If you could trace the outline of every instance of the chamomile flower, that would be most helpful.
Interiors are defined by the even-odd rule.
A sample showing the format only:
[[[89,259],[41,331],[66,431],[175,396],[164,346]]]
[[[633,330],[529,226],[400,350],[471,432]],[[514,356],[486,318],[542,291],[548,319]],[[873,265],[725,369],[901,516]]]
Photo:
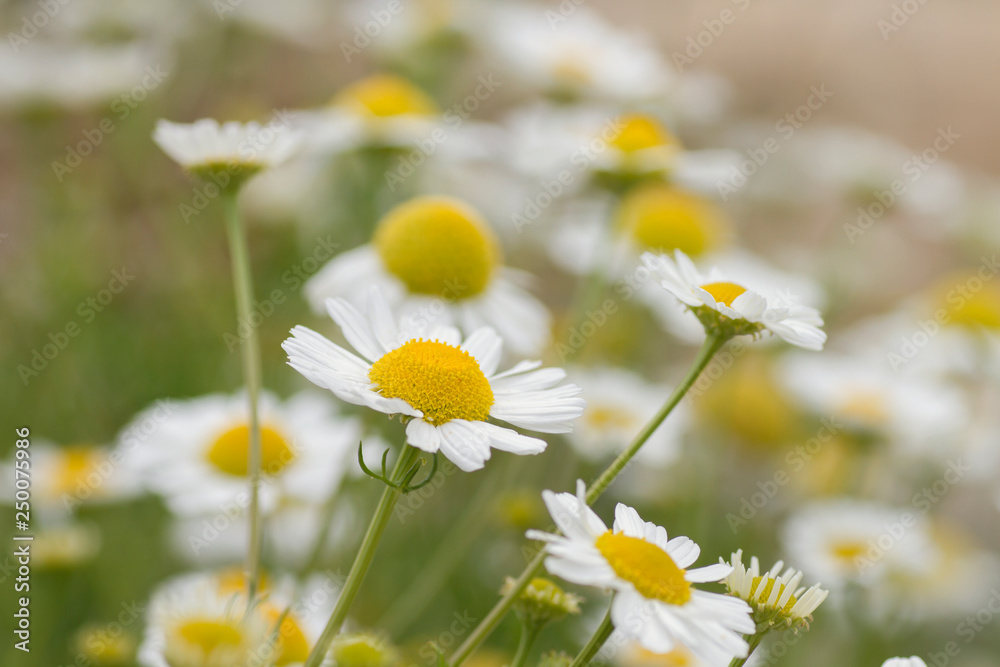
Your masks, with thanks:
[[[64,518],[80,505],[126,500],[139,494],[141,488],[134,475],[119,455],[108,447],[84,443],[79,443],[61,447],[43,441],[32,444],[31,455],[32,487],[31,492],[33,508],[45,517],[58,520]],[[14,463],[0,465],[4,473],[0,486],[3,500],[13,500]]]
[[[787,521],[781,534],[785,549],[810,577],[821,580],[832,588],[841,588],[851,582],[872,585],[892,576],[918,576],[929,571],[935,561],[935,548],[930,538],[927,521],[912,511],[892,508],[856,500],[842,499],[815,503],[801,509]]]
[[[322,614],[310,614],[298,619],[295,611],[281,618],[288,601],[283,591],[273,588],[265,579],[263,599],[248,609],[244,579],[225,572],[182,575],[163,583],[153,594],[149,603],[147,626],[139,652],[139,662],[145,667],[247,667],[259,663],[262,655],[274,656],[274,665],[280,666],[302,663],[306,658],[319,630],[311,621]],[[274,632],[274,644],[269,643]]]
[[[729,594],[747,601],[754,610],[754,619],[759,627],[761,623],[767,623],[771,626],[784,625],[790,627],[808,625],[812,614],[826,598],[829,592],[816,584],[809,588],[799,586],[804,576],[802,572],[790,567],[785,569],[782,561],[778,561],[769,571],[761,572],[758,559],[752,556],[749,569],[742,563],[742,549],[732,554],[730,564],[734,570],[724,579]]]
[[[927,667],[926,663],[920,658],[916,656],[912,656],[908,658],[897,657],[886,660],[881,667]]]
[[[708,663],[698,658],[686,647],[679,645],[670,651],[664,653],[651,651],[645,648],[635,641],[624,639],[620,644],[613,635],[609,642],[614,642],[616,646],[624,644],[624,649],[616,653],[614,664],[618,667],[718,667],[719,663]]]
[[[578,481],[577,494],[542,492],[551,516],[564,535],[528,531],[529,538],[547,541],[546,567],[552,573],[574,583],[614,590],[615,594],[611,604],[611,617],[616,630],[638,640],[643,647],[655,652],[669,652],[681,644],[712,665],[747,655],[748,646],[741,634],[752,634],[755,630],[750,607],[742,600],[696,589],[691,584],[720,581],[732,572],[731,566],[720,564],[688,570],[700,553],[699,546],[686,537],[668,538],[665,529],[642,520],[634,509],[618,503],[613,529],[609,530],[597,514],[586,505],[584,482]]]
[[[290,128],[289,121],[282,112],[276,115],[268,124],[229,122],[220,125],[215,119],[202,119],[190,124],[176,123],[164,120],[158,122],[153,136],[154,140],[165,153],[184,168],[202,177],[218,177],[225,172],[233,183],[240,182],[262,170],[285,162],[298,150],[301,136]]]
[[[543,350],[550,337],[550,316],[545,306],[520,286],[526,275],[503,266],[499,244],[491,228],[478,212],[459,200],[443,197],[419,197],[395,207],[379,223],[373,242],[342,254],[331,261],[306,284],[306,295],[315,312],[322,312],[327,298],[358,295],[357,284],[376,286],[399,315],[446,326],[457,325],[467,334],[484,325],[495,329],[514,353],[537,355]]]
[[[620,100],[629,100],[654,98],[666,91],[672,83],[671,70],[645,36],[614,29],[592,11],[577,6],[569,18],[556,12],[525,4],[505,4],[496,6],[491,17],[482,25],[489,30],[487,42],[492,51],[529,87],[541,90],[557,98],[589,97]]]
[[[575,369],[570,372],[571,379],[582,388],[582,396],[588,405],[569,439],[575,450],[586,459],[593,461],[609,460],[620,451],[622,444],[634,437],[662,406],[663,397],[669,394],[669,389],[648,382],[636,375],[622,369],[607,368]],[[680,405],[663,426],[657,429],[636,456],[640,462],[661,469],[675,460],[680,452],[679,442],[688,420],[687,406]]]
[[[170,508],[179,515],[192,516],[221,512],[246,501],[249,437],[246,396],[212,395],[172,404],[172,410],[154,432],[124,450],[148,488],[163,496]],[[358,420],[336,416],[329,401],[319,394],[301,393],[283,402],[266,392],[260,399],[262,469],[261,504],[268,511],[284,498],[312,501],[328,495],[348,468],[346,464],[362,436]],[[142,413],[135,421],[140,424],[146,417]]]
[[[455,328],[434,326],[405,317],[398,325],[382,295],[374,288],[369,294],[365,314],[343,298],[327,301],[328,311],[360,358],[308,328],[297,326],[283,346],[289,356],[289,364],[316,385],[328,389],[344,401],[365,406],[390,415],[399,414],[409,418],[406,430],[408,443],[427,452],[441,452],[465,472],[482,468],[494,448],[518,454],[536,454],[545,450],[546,442],[487,421],[491,417],[519,427],[545,433],[567,433],[585,406],[575,385],[556,386],[566,375],[561,369],[539,369],[540,362],[521,362],[508,371],[496,373],[502,352],[502,339],[488,326],[474,331],[463,341]]]
[[[643,264],[661,279],[661,286],[697,315],[707,331],[719,330],[733,334],[757,334],[767,330],[791,344],[810,350],[822,350],[827,335],[822,331],[823,319],[816,309],[791,303],[787,298],[775,296],[769,297],[727,280],[716,269],[704,276],[683,252],[675,250],[674,257],[649,253],[643,254]]]

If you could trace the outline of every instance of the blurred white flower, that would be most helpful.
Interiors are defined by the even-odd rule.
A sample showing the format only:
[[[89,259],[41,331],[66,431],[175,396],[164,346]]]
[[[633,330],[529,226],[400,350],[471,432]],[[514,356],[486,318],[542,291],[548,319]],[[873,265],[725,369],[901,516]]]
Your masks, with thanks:
[[[280,164],[287,160],[299,149],[301,136],[290,129],[288,112],[279,112],[268,124],[228,122],[221,125],[214,119],[201,119],[189,125],[162,120],[158,122],[153,136],[154,140],[166,154],[183,167],[198,173],[216,170],[227,170],[250,175],[256,171]]]
[[[913,656],[909,658],[904,658],[898,657],[887,660],[883,663],[882,667],[927,667],[926,663],[920,658],[916,656]]]
[[[564,371],[554,368],[539,370],[540,362],[521,362],[508,371],[497,373],[502,353],[502,339],[489,327],[477,329],[463,340],[458,330],[405,319],[398,324],[381,294],[374,288],[369,294],[364,315],[344,299],[329,299],[326,307],[359,357],[306,327],[297,326],[283,346],[289,356],[289,364],[316,385],[330,390],[342,400],[391,415],[399,414],[410,418],[406,430],[408,444],[433,454],[439,451],[465,472],[482,468],[494,449],[522,455],[537,454],[545,450],[547,442],[486,421],[491,417],[523,428],[546,433],[567,433],[585,406],[575,385],[555,386],[566,376]]]
[[[616,591],[611,603],[611,618],[617,631],[635,639],[646,649],[664,653],[682,645],[710,664],[724,664],[734,657],[745,657],[749,647],[741,635],[754,633],[755,627],[750,615],[751,609],[743,600],[694,588],[691,584],[720,581],[732,571],[731,566],[720,564],[687,570],[698,558],[701,548],[685,536],[669,540],[665,528],[642,520],[635,510],[621,503],[616,506],[614,527],[610,531],[597,514],[586,505],[584,482],[578,481],[576,494],[544,491],[543,497],[552,517],[562,534],[558,535],[528,530],[528,538],[546,541],[546,569],[570,582]]]
[[[935,549],[929,534],[927,520],[914,509],[897,509],[857,500],[839,499],[810,504],[797,511],[785,524],[782,531],[782,541],[789,558],[801,566],[804,572],[834,589],[839,589],[851,581],[870,586],[893,576],[904,575],[919,576],[934,565]]]
[[[373,242],[342,254],[332,260],[307,282],[305,292],[314,311],[322,312],[327,298],[345,297],[357,305],[364,292],[356,288],[359,284],[377,288],[401,318],[412,318],[428,324],[458,325],[466,335],[484,326],[495,328],[510,349],[519,354],[540,355],[550,338],[551,318],[545,306],[522,287],[529,279],[524,273],[502,266],[499,244],[491,228],[478,212],[461,201],[444,197],[419,197],[399,205],[384,216],[376,230]]]
[[[154,432],[130,446],[120,445],[147,487],[162,496],[174,513],[187,516],[222,515],[239,512],[249,501],[247,477],[249,436],[246,396],[213,395],[172,403],[172,411]],[[310,502],[327,497],[345,474],[361,436],[358,420],[337,416],[329,399],[317,394],[301,393],[284,402],[265,392],[260,401],[262,459],[261,506],[267,513],[285,497]],[[134,422],[141,424],[146,416],[141,413]]]

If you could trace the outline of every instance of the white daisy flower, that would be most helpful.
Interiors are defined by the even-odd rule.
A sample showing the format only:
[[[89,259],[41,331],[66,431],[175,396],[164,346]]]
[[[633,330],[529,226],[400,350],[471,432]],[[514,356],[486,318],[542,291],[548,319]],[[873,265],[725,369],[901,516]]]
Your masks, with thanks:
[[[841,588],[849,582],[872,585],[892,576],[922,576],[936,563],[935,548],[928,531],[928,522],[914,510],[897,509],[851,499],[840,499],[811,504],[801,509],[787,521],[782,531],[782,541],[787,552],[809,576],[822,581],[834,588]]]
[[[823,319],[816,309],[791,303],[786,298],[768,297],[727,280],[715,268],[706,276],[700,273],[691,260],[682,251],[676,250],[673,258],[646,252],[642,257],[644,265],[662,279],[661,285],[696,314],[706,327],[721,326],[732,327],[737,334],[753,334],[766,330],[777,335],[789,343],[809,350],[822,350],[827,335],[822,331]]]
[[[485,325],[495,329],[514,353],[539,355],[548,343],[551,333],[551,317],[544,305],[518,285],[527,281],[525,274],[502,266],[499,244],[492,230],[477,211],[458,200],[444,197],[418,197],[396,207],[380,221],[372,243],[346,252],[332,260],[305,285],[306,295],[315,312],[322,312],[326,299],[353,296],[357,305],[358,284],[376,286],[399,315],[445,326],[457,325],[467,334]]]
[[[665,529],[642,520],[635,510],[623,504],[617,504],[613,530],[609,530],[597,514],[586,505],[584,482],[578,481],[576,494],[543,492],[543,499],[563,536],[528,530],[528,537],[547,542],[546,568],[552,573],[574,583],[610,589],[616,592],[611,604],[611,617],[616,629],[638,640],[643,647],[656,652],[668,652],[681,644],[710,664],[723,664],[731,658],[747,656],[748,645],[741,635],[755,633],[750,608],[744,600],[699,590],[691,584],[720,581],[732,572],[731,566],[723,564],[688,570],[701,553],[698,545],[684,536],[669,540]]]
[[[582,396],[586,402],[586,408],[569,439],[575,450],[587,460],[602,461],[614,456],[621,450],[622,444],[632,439],[662,406],[663,397],[669,394],[669,388],[652,384],[635,374],[624,370],[610,368],[576,369],[570,371],[570,378],[582,388]],[[636,456],[638,460],[659,469],[675,461],[680,452],[680,438],[686,427],[688,416],[687,407],[682,404],[677,407],[669,418],[650,438]]]
[[[377,290],[370,291],[365,315],[344,299],[327,300],[328,311],[360,358],[306,327],[295,327],[283,346],[289,356],[289,364],[315,384],[328,389],[343,400],[389,414],[410,417],[406,430],[408,444],[428,452],[440,451],[465,472],[482,468],[494,448],[518,454],[538,454],[546,449],[546,442],[486,421],[491,417],[523,428],[546,433],[567,433],[585,406],[575,385],[556,386],[566,375],[560,368],[538,370],[540,362],[522,362],[506,372],[496,373],[503,349],[500,337],[489,327],[478,329],[462,341],[458,330],[450,327],[428,327],[427,323],[405,318],[398,326],[385,300]]]
[[[45,517],[55,520],[65,519],[77,507],[84,504],[121,501],[137,496],[142,490],[132,471],[125,466],[121,456],[107,447],[83,443],[60,447],[44,441],[31,444],[32,507]],[[0,465],[0,501],[14,503],[15,461]]]
[[[897,657],[886,660],[881,667],[927,667],[926,663],[920,658],[916,656],[912,656],[908,658]]]
[[[255,122],[245,124],[233,121],[220,124],[215,119],[202,119],[190,124],[176,123],[160,119],[157,124],[153,136],[154,140],[164,152],[184,168],[201,175],[208,175],[214,172],[227,171],[234,176],[238,173],[244,178],[264,169],[278,165],[286,161],[299,149],[301,135],[290,128],[288,114],[280,111],[269,123],[263,126]]]
[[[608,641],[616,646],[623,645],[623,649],[614,654],[614,664],[618,667],[720,667],[723,663],[710,663],[700,659],[686,647],[679,645],[667,653],[649,651],[638,642],[624,638],[619,642],[614,634]]]
[[[522,4],[495,5],[492,16],[481,24],[487,32],[486,43],[527,85],[556,96],[580,97],[585,96],[619,100],[657,98],[673,84],[672,70],[645,36],[618,30],[607,24],[597,13],[578,6],[569,18],[537,6]]]
[[[163,497],[174,512],[188,517],[237,511],[246,506],[249,433],[246,398],[243,394],[231,395],[212,395],[172,404],[172,411],[152,434],[124,449],[132,464],[148,487]],[[330,402],[320,395],[301,393],[283,402],[265,392],[260,398],[261,448],[261,506],[269,512],[283,497],[311,501],[326,497],[341,479],[361,438],[361,429],[357,420],[336,416]],[[145,416],[140,414],[135,423],[141,423]]]
[[[163,583],[154,591],[148,606],[146,630],[138,654],[139,663],[146,667],[243,667],[260,664],[263,656],[274,657],[276,665],[285,665],[304,662],[321,628],[321,612],[299,604],[277,625],[288,603],[287,586],[273,588],[265,579],[262,600],[247,610],[245,578],[240,574],[222,571],[217,573],[199,573],[180,576]],[[278,629],[276,644],[268,645],[274,629]],[[317,597],[304,595],[303,600]],[[334,590],[325,599],[332,599]]]
[[[730,594],[750,603],[754,610],[755,621],[776,625],[780,624],[790,626],[809,623],[812,614],[830,593],[816,584],[808,589],[799,586],[804,576],[802,572],[790,567],[785,569],[782,561],[778,561],[769,571],[761,572],[758,558],[752,556],[749,569],[742,563],[742,549],[732,554],[730,565],[734,568],[724,581]]]

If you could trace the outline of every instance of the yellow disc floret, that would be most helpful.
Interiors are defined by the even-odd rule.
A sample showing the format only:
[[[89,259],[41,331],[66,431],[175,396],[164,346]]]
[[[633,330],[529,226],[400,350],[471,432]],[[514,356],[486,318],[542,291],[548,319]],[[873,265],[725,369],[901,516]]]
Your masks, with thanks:
[[[217,437],[208,450],[207,459],[222,472],[235,476],[246,476],[249,465],[249,429],[247,425],[239,425],[228,430]],[[279,473],[296,457],[291,446],[278,430],[264,425],[261,429],[261,469],[265,475],[274,475]]]
[[[725,305],[731,307],[735,299],[747,291],[745,288],[737,284],[729,282],[715,282],[701,285],[701,289],[707,291],[717,302]]]
[[[210,655],[218,649],[223,648],[233,649],[240,646],[244,639],[237,620],[208,619],[200,620],[188,620],[177,629],[178,634],[188,643],[197,647],[206,655]]]
[[[461,348],[437,341],[419,339],[410,341],[385,355],[373,364],[369,372],[369,378],[382,396],[403,399],[414,408],[422,412],[424,420],[437,426],[452,420],[485,421],[495,400],[491,386],[475,358]]]
[[[630,235],[643,249],[667,253],[679,250],[692,257],[701,255],[717,246],[726,227],[721,214],[713,204],[698,196],[659,183],[632,190],[623,200],[618,211],[618,225],[623,232]]]
[[[310,649],[310,643],[296,618],[290,614],[283,617],[277,636],[278,657],[274,663],[275,667],[282,667],[289,664],[303,663],[307,660]],[[283,610],[271,605],[266,605],[261,609],[269,623],[269,627],[273,627],[282,616]]]
[[[381,118],[406,115],[432,116],[437,114],[439,110],[432,98],[413,84],[398,76],[382,74],[365,78],[346,87],[334,98],[334,105],[348,107],[363,115],[369,115]]]
[[[618,576],[634,585],[637,591],[645,597],[676,605],[682,605],[689,601],[692,595],[690,583],[685,579],[685,571],[677,566],[669,554],[658,546],[642,539],[608,531],[597,538],[596,546]]]
[[[482,292],[489,284],[500,257],[499,246],[492,231],[475,210],[459,201],[444,197],[419,197],[396,207],[382,219],[375,234],[374,243],[387,270],[401,280],[412,293],[438,296],[450,300],[472,297]]]
[[[628,114],[618,118],[620,129],[616,136],[609,142],[612,146],[626,153],[630,153],[651,148],[679,148],[679,143],[675,137],[654,117],[642,114]]]

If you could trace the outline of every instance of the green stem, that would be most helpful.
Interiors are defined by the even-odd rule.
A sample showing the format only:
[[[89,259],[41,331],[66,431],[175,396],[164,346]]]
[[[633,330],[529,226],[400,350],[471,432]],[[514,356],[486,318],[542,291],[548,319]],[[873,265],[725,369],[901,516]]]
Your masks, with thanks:
[[[396,504],[403,493],[400,487],[386,485],[377,508],[369,525],[355,560],[348,574],[333,611],[320,637],[303,667],[318,667],[323,661],[333,640],[339,632],[350,607],[360,588],[369,569],[379,542],[391,516]],[[390,476],[390,481],[394,484],[399,485],[416,460],[419,450],[407,444],[403,448]]]
[[[606,642],[614,630],[614,626],[611,619],[610,607],[601,624],[589,641],[573,661],[570,667],[586,667]]]
[[[512,662],[509,667],[523,667],[527,660],[529,654],[542,629],[542,625],[537,623],[526,622],[523,627],[516,652]]]
[[[748,648],[747,656],[743,658],[734,658],[728,667],[742,667],[747,662],[754,651],[760,644],[767,633],[766,630],[745,638],[747,639],[749,647]]]
[[[591,505],[600,497],[619,473],[624,469],[690,389],[714,355],[728,340],[726,336],[709,335],[703,344],[689,372],[672,393],[662,408],[644,427],[628,446],[589,487],[586,496],[587,503]],[[512,588],[501,598],[451,657],[448,667],[457,667],[474,652],[477,647],[490,635],[507,613],[516,599],[528,584],[542,569],[546,551],[541,550],[516,580]]]
[[[261,467],[261,436],[258,409],[259,395],[261,387],[261,353],[256,328],[250,325],[253,287],[246,237],[240,218],[236,190],[223,195],[227,233],[232,259],[232,270],[237,309],[238,322],[244,322],[250,331],[241,350],[244,380],[247,388],[249,407],[249,436],[248,473],[250,484],[249,525],[249,542],[247,560],[248,600],[252,603],[258,589],[260,574],[262,535],[262,520],[259,504],[259,495]]]

